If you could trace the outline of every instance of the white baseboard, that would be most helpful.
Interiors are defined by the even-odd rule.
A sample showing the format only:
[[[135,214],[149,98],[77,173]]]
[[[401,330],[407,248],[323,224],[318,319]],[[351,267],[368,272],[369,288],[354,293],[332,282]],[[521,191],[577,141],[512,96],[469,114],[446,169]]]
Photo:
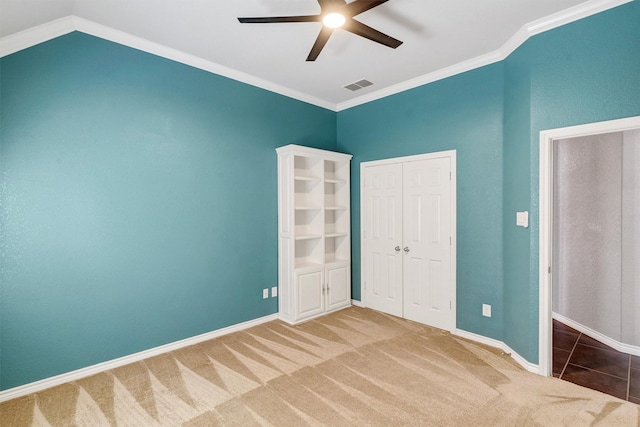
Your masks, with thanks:
[[[640,347],[619,342],[601,333],[581,324],[553,311],[552,318],[578,331],[587,335],[620,352],[633,355],[640,356]]]
[[[62,374],[13,388],[0,391],[0,403],[6,401],[40,391],[72,381],[78,380],[89,376],[172,351],[202,342],[278,319],[277,313],[227,327],[150,349]],[[539,373],[538,365],[531,363],[515,352],[503,342],[467,331],[456,329],[454,335],[500,349],[511,356],[515,361],[528,371],[534,373]],[[356,300],[351,300],[352,305],[359,307],[364,307],[363,302]]]
[[[528,361],[513,350],[507,345],[504,342],[480,335],[462,330],[456,328],[454,335],[484,344],[493,347],[500,349],[507,354],[526,370],[532,373],[539,374],[539,366]]]
[[[536,374],[540,374],[539,366],[528,361],[513,350],[507,345],[504,342],[480,335],[459,329],[455,329],[452,333],[457,336],[481,343],[492,347],[500,349],[507,354],[526,370]],[[352,305],[359,307],[365,307],[362,301],[354,300],[352,298]]]
[[[265,323],[277,319],[277,313],[234,325],[164,345],[108,361],[41,380],[6,390],[0,392],[0,402],[6,401],[40,391],[72,381],[78,380],[89,376],[162,354],[206,341],[215,338]]]

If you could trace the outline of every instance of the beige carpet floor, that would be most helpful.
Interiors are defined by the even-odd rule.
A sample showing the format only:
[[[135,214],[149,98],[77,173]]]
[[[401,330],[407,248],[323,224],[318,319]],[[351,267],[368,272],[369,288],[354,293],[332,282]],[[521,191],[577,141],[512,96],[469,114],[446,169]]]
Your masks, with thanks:
[[[640,406],[560,380],[528,373],[500,351],[456,337],[442,331],[365,309],[354,307],[296,326],[275,321],[20,398],[0,404],[0,423],[1,427],[36,426],[210,426],[226,425],[247,426],[262,425],[285,426],[378,426],[640,426]]]

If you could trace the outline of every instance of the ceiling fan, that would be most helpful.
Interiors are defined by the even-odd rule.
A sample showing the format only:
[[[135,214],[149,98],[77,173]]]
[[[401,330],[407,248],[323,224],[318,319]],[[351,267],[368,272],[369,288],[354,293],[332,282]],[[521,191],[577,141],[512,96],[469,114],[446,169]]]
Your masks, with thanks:
[[[306,61],[315,61],[335,29],[339,28],[381,44],[395,49],[400,46],[403,42],[374,29],[354,19],[355,16],[374,8],[389,0],[355,0],[349,3],[344,0],[317,0],[321,8],[321,13],[317,15],[273,17],[237,18],[242,23],[281,23],[304,22],[320,22],[324,24],[308,56]]]

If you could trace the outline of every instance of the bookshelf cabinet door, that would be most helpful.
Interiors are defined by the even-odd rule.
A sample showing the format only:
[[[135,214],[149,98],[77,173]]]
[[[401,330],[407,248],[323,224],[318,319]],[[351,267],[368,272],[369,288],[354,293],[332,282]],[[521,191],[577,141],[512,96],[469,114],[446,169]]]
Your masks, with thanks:
[[[296,321],[303,320],[324,313],[325,309],[324,300],[324,280],[323,267],[318,268],[312,268],[296,271],[295,276],[295,283],[297,296],[296,301]]]

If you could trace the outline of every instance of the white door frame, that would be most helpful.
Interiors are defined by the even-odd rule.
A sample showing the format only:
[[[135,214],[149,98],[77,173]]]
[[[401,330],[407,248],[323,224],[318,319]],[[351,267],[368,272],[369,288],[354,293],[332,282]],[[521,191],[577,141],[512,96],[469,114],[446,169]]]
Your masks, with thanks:
[[[457,308],[456,293],[457,249],[457,179],[456,150],[445,151],[393,158],[364,162],[360,163],[360,214],[361,228],[360,232],[361,250],[360,268],[361,274],[361,297],[362,305],[366,308],[366,294],[364,291],[364,278],[363,261],[365,256],[363,243],[364,229],[363,213],[365,208],[364,203],[364,176],[365,168],[411,161],[429,160],[446,157],[450,159],[451,167],[451,269],[450,273],[451,283],[451,313],[450,332],[455,334],[456,328],[456,306]]]
[[[540,155],[539,164],[539,375],[552,376],[552,279],[553,219],[553,144],[554,140],[580,137],[598,134],[627,131],[640,128],[640,116],[541,131],[539,151]]]

